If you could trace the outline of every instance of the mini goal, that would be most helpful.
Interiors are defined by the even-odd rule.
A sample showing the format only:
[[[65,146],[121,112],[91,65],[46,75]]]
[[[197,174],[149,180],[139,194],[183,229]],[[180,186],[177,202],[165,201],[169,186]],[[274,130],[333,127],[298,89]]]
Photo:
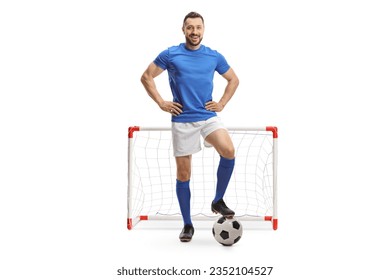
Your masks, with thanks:
[[[131,126],[128,130],[128,162],[127,229],[131,229],[139,222],[143,220],[162,219],[182,219],[176,195],[176,164],[172,148],[171,129],[166,127],[147,127]],[[236,157],[234,170],[228,187],[224,197],[226,204],[235,211],[237,217],[241,220],[255,220],[271,222],[274,230],[278,228],[277,203],[277,184],[278,128],[273,126],[251,128],[227,127],[234,144]],[[216,176],[219,160],[219,156],[214,148],[203,147],[201,151],[192,156],[192,166],[190,186],[191,192],[191,211],[192,219],[214,219],[218,216],[211,212],[210,206],[215,194]]]

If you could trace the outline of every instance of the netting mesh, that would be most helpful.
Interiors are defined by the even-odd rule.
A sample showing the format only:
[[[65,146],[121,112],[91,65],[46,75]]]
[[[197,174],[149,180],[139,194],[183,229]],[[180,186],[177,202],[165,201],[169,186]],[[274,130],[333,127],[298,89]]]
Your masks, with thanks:
[[[129,185],[129,209],[130,217],[159,215],[164,216],[181,216],[176,194],[176,163],[173,155],[171,135],[171,130],[153,131],[141,131],[134,132],[129,148]],[[255,131],[229,130],[235,149],[236,157],[234,170],[227,190],[224,197],[226,204],[236,212],[236,216],[273,216],[273,134],[266,131]],[[206,216],[215,217],[210,208],[212,199],[214,198],[216,185],[216,175],[220,157],[214,148],[205,148],[192,156],[192,167],[190,184],[191,196],[191,216]]]

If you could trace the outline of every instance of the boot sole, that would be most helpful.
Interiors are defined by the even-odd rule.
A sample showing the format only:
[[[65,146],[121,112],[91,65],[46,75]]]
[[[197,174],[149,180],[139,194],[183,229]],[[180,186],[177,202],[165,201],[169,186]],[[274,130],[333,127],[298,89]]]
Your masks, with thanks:
[[[212,212],[216,214],[220,214],[224,217],[228,219],[232,219],[233,218],[235,214],[232,214],[224,215],[213,208],[212,207]]]

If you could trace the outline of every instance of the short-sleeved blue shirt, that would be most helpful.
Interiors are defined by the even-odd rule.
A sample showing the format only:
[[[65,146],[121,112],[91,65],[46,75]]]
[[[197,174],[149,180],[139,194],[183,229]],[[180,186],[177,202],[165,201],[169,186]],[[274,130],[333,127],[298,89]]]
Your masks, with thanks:
[[[212,100],[213,84],[213,80],[215,71],[222,75],[228,71],[230,67],[223,55],[214,50],[202,45],[196,50],[190,50],[186,48],[184,43],[171,47],[160,53],[154,61],[157,66],[168,71],[170,87],[173,95],[173,101],[181,104],[183,112],[177,116],[172,117],[172,122],[195,122],[207,119],[216,115],[216,113],[205,109],[205,103]]]

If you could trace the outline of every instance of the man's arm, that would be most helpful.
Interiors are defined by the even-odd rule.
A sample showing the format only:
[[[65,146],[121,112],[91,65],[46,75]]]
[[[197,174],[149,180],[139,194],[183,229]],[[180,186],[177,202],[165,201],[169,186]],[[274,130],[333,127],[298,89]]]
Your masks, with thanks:
[[[170,113],[176,116],[182,113],[182,105],[178,103],[169,101],[165,101],[161,96],[158,91],[155,83],[154,78],[161,74],[164,70],[152,62],[141,76],[141,82],[148,94],[158,105],[162,110]]]
[[[227,85],[225,89],[224,93],[219,102],[211,101],[206,103],[206,109],[209,110],[213,111],[218,112],[222,111],[234,94],[239,84],[239,80],[237,76],[232,68],[230,68],[227,72],[222,75],[227,81]]]

